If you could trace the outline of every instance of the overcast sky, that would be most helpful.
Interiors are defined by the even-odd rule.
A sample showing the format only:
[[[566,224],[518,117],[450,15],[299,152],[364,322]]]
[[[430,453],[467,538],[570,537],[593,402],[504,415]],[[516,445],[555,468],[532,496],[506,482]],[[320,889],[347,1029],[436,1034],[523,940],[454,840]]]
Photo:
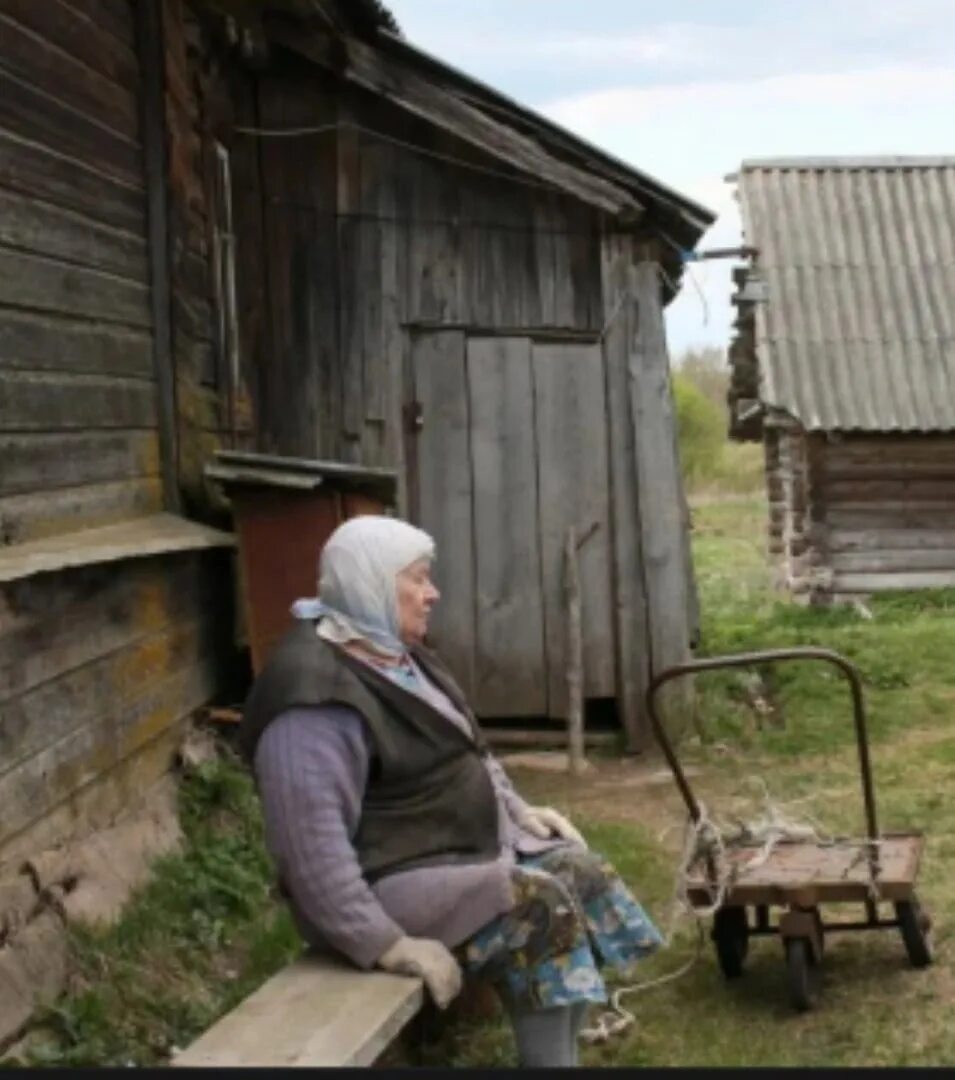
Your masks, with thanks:
[[[870,154],[955,154],[955,0],[671,0],[667,3],[621,0],[387,0],[408,38],[414,43],[556,121],[714,210],[720,216],[700,247],[739,244],[739,220],[730,184],[723,179],[747,157]],[[731,321],[729,262],[695,264],[693,269],[706,304],[688,280],[667,314],[672,355],[692,345],[727,345]]]

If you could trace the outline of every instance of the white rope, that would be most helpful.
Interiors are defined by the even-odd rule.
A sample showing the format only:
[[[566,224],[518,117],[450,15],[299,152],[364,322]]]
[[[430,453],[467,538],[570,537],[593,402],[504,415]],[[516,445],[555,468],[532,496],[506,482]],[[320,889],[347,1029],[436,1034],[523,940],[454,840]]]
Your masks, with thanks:
[[[738,880],[767,862],[778,845],[784,842],[813,843],[820,847],[857,846],[858,855],[846,872],[882,841],[831,836],[809,813],[799,819],[788,816],[771,798],[766,783],[761,777],[753,776],[743,781],[761,786],[764,806],[762,813],[750,822],[735,821],[732,827],[712,819],[704,804],[698,803],[700,819],[686,823],[683,847],[675,878],[668,928],[664,935],[664,947],[671,947],[677,922],[687,913],[695,918],[697,929],[696,947],[691,957],[679,968],[654,979],[630,984],[614,991],[610,996],[609,1009],[599,1014],[593,1024],[581,1030],[579,1037],[589,1044],[601,1043],[628,1030],[636,1021],[634,1014],[622,1005],[623,998],[664,985],[686,974],[700,957],[704,938],[703,921],[722,907],[727,894]],[[690,872],[701,860],[707,865],[706,886],[710,904],[698,907],[689,897]],[[754,853],[750,858],[730,860],[728,850],[752,847]],[[869,894],[875,901],[880,897],[878,886],[873,876],[869,883]],[[806,796],[782,806],[790,806],[815,797]]]

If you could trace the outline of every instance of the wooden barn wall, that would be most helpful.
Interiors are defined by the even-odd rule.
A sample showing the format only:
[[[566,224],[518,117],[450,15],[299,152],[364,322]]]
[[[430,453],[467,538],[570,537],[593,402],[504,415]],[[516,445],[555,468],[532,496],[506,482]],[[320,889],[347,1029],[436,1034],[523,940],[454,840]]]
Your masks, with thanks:
[[[227,252],[231,238],[225,230],[225,194],[218,176],[217,143],[229,154],[231,171],[236,169],[233,131],[252,85],[238,68],[218,58],[191,7],[182,0],[163,0],[168,170],[169,257],[172,346],[177,416],[178,482],[186,514],[209,521],[225,509],[218,489],[203,478],[203,467],[219,447],[243,448],[252,444],[253,411],[247,375],[256,359],[240,346],[236,381],[228,358],[226,297],[216,282],[216,251]],[[233,199],[233,231],[239,218]],[[238,170],[242,173],[241,151],[246,148],[240,142]]]
[[[813,540],[816,562],[829,571],[828,587],[834,594],[876,591],[885,589],[948,586],[955,584],[955,439],[947,435],[848,435],[831,440],[822,435],[809,437],[814,463],[810,495],[815,526]]]
[[[4,585],[0,594],[0,839],[0,869],[28,850],[61,841],[106,821],[168,768],[183,719],[212,696],[224,665],[221,625],[205,612],[229,613],[229,599],[222,591],[222,554],[159,556],[42,575]]]
[[[14,544],[160,509],[161,500],[149,298],[144,186],[139,113],[140,84],[131,6],[122,0],[35,3],[30,0],[0,0],[0,462],[0,543]]]
[[[265,339],[266,364],[255,390],[258,421],[257,438],[262,449],[378,465],[401,465],[401,374],[406,324],[418,322],[464,324],[485,328],[559,328],[597,332],[602,324],[600,218],[581,204],[541,186],[499,176],[507,167],[373,96],[343,85],[314,67],[283,56],[283,73],[260,75],[255,102],[259,126],[266,129],[319,128],[317,133],[293,138],[235,137],[246,157],[235,181],[239,201],[245,199],[241,290],[245,296],[260,288],[269,310],[243,305],[243,342]],[[415,145],[438,157],[418,154],[389,140]],[[255,224],[254,199],[262,205],[262,225]],[[480,171],[449,164],[447,157],[459,159]]]
[[[0,526],[6,545],[158,511],[161,504],[143,165],[139,114],[141,89],[132,6],[127,0],[0,1]],[[0,868],[16,865],[22,855],[106,824],[169,767],[185,718],[220,686],[230,655],[231,611],[227,556],[213,552],[149,557],[38,575],[0,585]],[[202,277],[195,259],[177,262],[177,282],[186,280],[186,265]],[[178,337],[181,348],[205,341],[204,330]],[[186,254],[199,244],[187,230]]]

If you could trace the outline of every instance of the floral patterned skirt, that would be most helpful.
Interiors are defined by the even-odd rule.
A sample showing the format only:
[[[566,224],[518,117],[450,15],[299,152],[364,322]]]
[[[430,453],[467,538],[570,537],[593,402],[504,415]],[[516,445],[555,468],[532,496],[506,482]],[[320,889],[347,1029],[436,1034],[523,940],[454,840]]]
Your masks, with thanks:
[[[515,906],[483,927],[456,951],[466,972],[491,980],[510,1007],[522,1010],[546,1008],[584,1002],[606,1002],[608,994],[599,969],[606,964],[622,973],[663,944],[663,937],[611,865],[598,854],[568,844],[529,858],[519,856],[513,872]]]

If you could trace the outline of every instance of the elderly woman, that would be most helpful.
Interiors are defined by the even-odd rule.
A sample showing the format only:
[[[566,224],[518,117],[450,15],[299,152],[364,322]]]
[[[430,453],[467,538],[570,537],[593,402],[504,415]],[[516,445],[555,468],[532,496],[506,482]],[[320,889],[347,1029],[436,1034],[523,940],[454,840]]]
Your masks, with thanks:
[[[296,625],[274,651],[247,700],[241,731],[243,746],[254,767],[264,811],[267,845],[300,931],[307,942],[331,947],[360,967],[421,976],[437,1006],[444,1008],[460,990],[463,970],[493,981],[511,1018],[521,1065],[537,1066],[576,1065],[577,1039],[589,1002],[607,1001],[601,965],[624,971],[661,944],[660,934],[608,864],[588,851],[583,837],[554,809],[530,806],[520,798],[486,745],[478,725],[452,675],[423,644],[432,607],[440,597],[429,575],[435,547],[429,535],[395,518],[364,516],[349,520],[334,532],[321,553],[319,598],[295,604]]]

